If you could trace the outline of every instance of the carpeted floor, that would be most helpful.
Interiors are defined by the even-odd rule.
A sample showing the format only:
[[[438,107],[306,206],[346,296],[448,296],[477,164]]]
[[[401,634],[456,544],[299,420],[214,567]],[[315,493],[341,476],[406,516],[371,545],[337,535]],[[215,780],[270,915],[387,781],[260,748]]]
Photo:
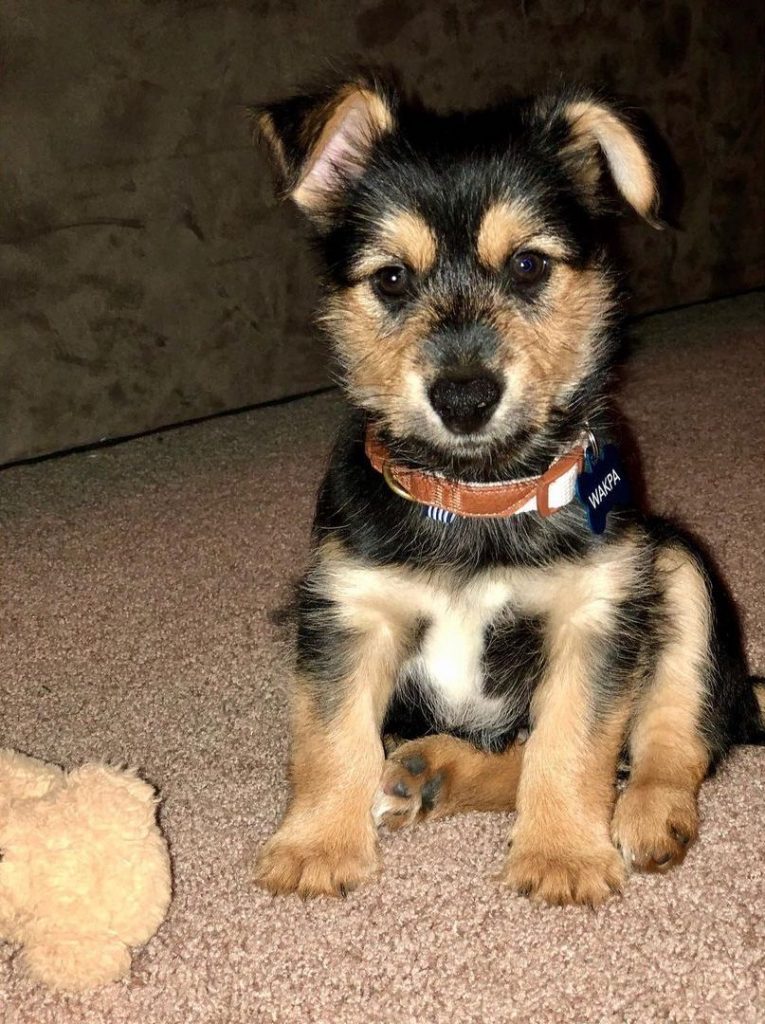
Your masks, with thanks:
[[[361,1024],[491,1024],[505,1022],[754,1024],[765,1020],[765,750],[741,748],[702,793],[702,837],[681,869],[667,877],[633,877],[624,896],[599,911],[539,908],[498,888],[489,878],[501,861],[507,819],[473,815],[383,839],[385,871],[381,882],[338,903],[272,899],[248,886],[246,863],[276,822],[285,800],[285,691],[289,670],[288,637],[271,619],[305,558],[313,496],[338,411],[338,398],[329,395],[168,432],[118,446],[0,472],[0,743],[71,766],[91,758],[134,764],[162,790],[162,823],[173,848],[176,898],[157,938],[137,956],[131,980],[82,997],[60,997],[32,987],[14,971],[9,947],[0,948],[0,1020],[5,1024],[201,1024]],[[752,669],[765,671],[765,555],[763,551],[765,333],[762,294],[646,319],[626,375],[623,406],[642,449],[646,486],[653,508],[678,515],[709,542],[743,609]]]

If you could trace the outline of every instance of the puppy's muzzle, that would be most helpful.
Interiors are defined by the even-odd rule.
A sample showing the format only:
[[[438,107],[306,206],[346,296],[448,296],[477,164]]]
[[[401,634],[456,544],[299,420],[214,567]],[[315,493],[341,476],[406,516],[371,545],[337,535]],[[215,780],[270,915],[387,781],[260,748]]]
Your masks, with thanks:
[[[431,385],[428,394],[431,405],[438,414],[447,429],[456,434],[469,434],[477,432],[489,422],[502,395],[503,387],[496,377],[485,372],[479,375],[442,375]]]

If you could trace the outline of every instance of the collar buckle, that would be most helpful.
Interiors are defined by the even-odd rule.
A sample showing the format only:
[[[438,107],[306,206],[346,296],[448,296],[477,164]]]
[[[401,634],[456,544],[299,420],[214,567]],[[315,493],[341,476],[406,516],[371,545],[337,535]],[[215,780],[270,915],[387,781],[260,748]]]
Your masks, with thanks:
[[[401,485],[395,478],[391,467],[391,463],[386,461],[382,467],[382,474],[385,481],[389,488],[398,496],[410,502],[416,501],[412,494]]]

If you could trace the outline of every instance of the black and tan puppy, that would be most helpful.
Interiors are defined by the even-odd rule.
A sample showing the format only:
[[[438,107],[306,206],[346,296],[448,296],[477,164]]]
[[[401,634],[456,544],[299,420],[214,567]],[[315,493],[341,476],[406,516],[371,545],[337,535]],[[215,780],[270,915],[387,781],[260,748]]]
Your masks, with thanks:
[[[608,235],[615,204],[622,200],[650,223],[656,216],[658,185],[641,140],[620,111],[584,93],[570,92],[469,114],[437,115],[409,102],[371,75],[258,111],[286,193],[313,221],[327,276],[322,319],[337,352],[351,408],[318,498],[313,558],[301,588],[298,662],[293,697],[292,798],[281,827],[260,854],[256,881],[274,893],[342,894],[373,876],[378,868],[376,825],[397,826],[474,808],[519,811],[502,877],[515,890],[558,903],[598,903],[622,888],[627,868],[660,869],[679,862],[698,831],[697,795],[702,780],[733,742],[753,739],[761,727],[757,699],[739,651],[734,618],[698,553],[671,528],[624,507],[608,509],[621,494],[622,469],[603,454],[610,435],[606,377],[617,348],[615,275],[609,262]],[[616,800],[619,757],[630,762],[629,783]],[[384,735],[406,739],[384,759]]]

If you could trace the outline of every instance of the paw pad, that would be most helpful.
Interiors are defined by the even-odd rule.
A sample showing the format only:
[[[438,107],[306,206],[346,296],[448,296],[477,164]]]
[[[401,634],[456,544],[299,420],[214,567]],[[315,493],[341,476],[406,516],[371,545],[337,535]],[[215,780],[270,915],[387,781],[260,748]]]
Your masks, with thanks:
[[[437,770],[423,754],[410,748],[420,745],[420,740],[405,744],[390,755],[385,765],[380,785],[373,809],[373,817],[377,825],[383,825],[391,830],[400,830],[435,812],[442,796],[445,778],[443,771]]]

